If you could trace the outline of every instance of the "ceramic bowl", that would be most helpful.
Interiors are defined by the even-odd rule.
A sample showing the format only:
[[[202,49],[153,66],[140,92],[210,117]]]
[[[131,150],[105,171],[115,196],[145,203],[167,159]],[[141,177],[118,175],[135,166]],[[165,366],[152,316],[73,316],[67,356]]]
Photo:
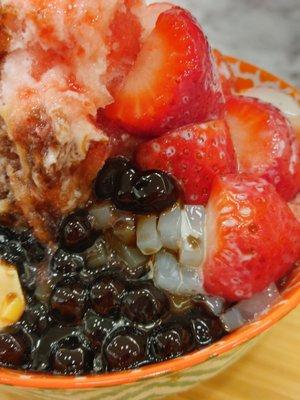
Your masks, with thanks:
[[[215,375],[226,368],[251,348],[260,335],[274,325],[300,303],[300,263],[288,279],[287,285],[282,294],[282,299],[258,320],[239,329],[216,343],[204,349],[176,359],[125,372],[78,377],[56,377],[43,374],[33,374],[5,369],[0,369],[0,400],[66,400],[70,398],[76,400],[152,400],[190,389],[195,385]],[[226,57],[232,68],[237,79],[237,90],[242,91],[255,86],[261,85],[280,89],[291,95],[300,103],[300,92],[295,88],[269,73],[236,58]]]

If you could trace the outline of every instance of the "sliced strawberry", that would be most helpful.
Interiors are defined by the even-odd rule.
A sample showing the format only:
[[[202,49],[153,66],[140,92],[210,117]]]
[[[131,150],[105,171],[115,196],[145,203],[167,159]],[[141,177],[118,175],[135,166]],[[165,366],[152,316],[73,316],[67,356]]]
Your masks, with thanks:
[[[236,79],[235,77],[232,69],[221,52],[215,49],[213,52],[214,57],[217,67],[218,72],[220,77],[222,88],[224,95],[230,95],[234,93],[236,88],[235,86],[236,84]]]
[[[143,36],[142,34],[143,39],[147,38],[147,37],[152,31],[155,27],[159,15],[168,10],[171,8],[175,7],[174,4],[166,2],[157,2],[149,4],[147,7],[140,7],[136,9],[136,12],[141,22],[143,29]]]
[[[117,87],[123,82],[124,78],[128,73],[132,67],[140,50],[140,43],[142,28],[138,18],[133,13],[131,9],[133,1],[129,1],[127,5],[117,10],[109,28],[108,45],[110,52],[108,55],[108,87],[111,93],[114,94]]]
[[[280,110],[268,103],[264,103],[257,99],[243,96],[232,96],[227,99],[226,106],[227,120],[237,155],[240,172],[255,173],[264,178],[274,185],[279,193],[285,200],[289,200],[294,197],[298,190],[296,179],[296,169],[297,155],[295,139],[295,134],[289,122]]]
[[[136,159],[139,166],[144,169],[158,169],[172,174],[181,183],[186,204],[206,204],[210,194],[213,179],[218,175],[231,173],[236,171],[236,163],[234,150],[227,125],[223,120],[219,120],[203,124],[195,124],[180,128],[174,131],[149,142],[142,144],[139,148]]]
[[[178,7],[174,7],[160,14],[155,28],[145,41],[134,66],[114,96],[115,102],[106,108],[106,115],[130,132],[140,135],[157,136],[169,130],[194,122],[201,122],[216,119],[222,115],[223,109],[223,96],[208,42],[202,30],[190,13]]]
[[[294,216],[288,206],[276,191],[274,187],[265,180],[254,175],[240,174],[216,178],[214,182],[211,195],[207,209],[207,257],[203,267],[205,288],[209,293],[221,296],[230,301],[235,301],[249,297],[267,287],[270,283],[275,282],[291,269],[293,265],[300,257],[300,224]]]

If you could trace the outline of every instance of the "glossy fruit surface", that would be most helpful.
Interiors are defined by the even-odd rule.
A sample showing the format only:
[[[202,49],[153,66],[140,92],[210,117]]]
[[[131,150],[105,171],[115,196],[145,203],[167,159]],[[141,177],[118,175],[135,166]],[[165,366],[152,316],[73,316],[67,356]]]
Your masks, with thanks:
[[[164,171],[172,175],[179,183],[182,189],[184,200],[186,204],[206,204],[209,197],[213,181],[216,176],[235,172],[237,168],[235,153],[228,128],[224,120],[210,122],[203,124],[195,124],[182,127],[166,134],[156,139],[147,142],[139,146],[136,157],[137,164],[143,169],[147,170],[152,169],[156,169]]]
[[[146,39],[136,60],[134,66],[116,92],[114,98],[114,103],[106,108],[105,112],[108,117],[130,132],[140,136],[157,136],[170,130],[191,123],[217,119],[223,116],[224,101],[220,82],[215,72],[215,66],[207,39],[202,30],[190,13],[179,7],[173,7],[159,16],[153,31]]]
[[[236,301],[250,297],[255,293],[262,291],[272,283],[283,277],[285,273],[292,269],[293,265],[300,257],[300,224],[295,218],[287,204],[280,196],[272,185],[263,179],[253,175],[242,174],[220,177],[215,180],[207,211],[207,256],[203,267],[205,288],[208,293],[220,296],[230,301]]]
[[[239,172],[254,173],[263,178],[274,185],[280,195],[287,201],[294,198],[299,189],[298,183],[296,178],[297,166],[300,162],[299,156],[297,153],[295,133],[287,119],[281,111],[269,103],[265,103],[257,99],[243,96],[231,96],[226,99],[226,120],[228,124],[233,141],[238,160]]]

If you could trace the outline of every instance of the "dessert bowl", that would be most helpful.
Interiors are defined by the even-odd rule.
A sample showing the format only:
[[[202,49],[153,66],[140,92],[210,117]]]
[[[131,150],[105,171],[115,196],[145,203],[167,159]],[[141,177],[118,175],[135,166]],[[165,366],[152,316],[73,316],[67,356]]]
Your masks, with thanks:
[[[270,328],[297,306],[300,302],[300,265],[298,264],[288,276],[279,301],[266,313],[255,321],[242,327],[213,344],[199,351],[171,360],[128,371],[76,377],[65,377],[51,376],[46,374],[22,372],[4,368],[0,369],[0,386],[1,400],[27,400],[31,399],[56,400],[64,400],[71,396],[75,400],[94,400],[98,399],[109,400],[129,399],[134,400],[149,400],[159,398],[187,390],[200,382],[210,378],[229,366],[254,345],[259,336]],[[236,78],[236,88],[238,93],[259,86],[268,87],[278,89],[294,97],[296,101],[300,102],[300,95],[299,91],[279,78],[257,67],[232,57],[224,57],[230,65]]]

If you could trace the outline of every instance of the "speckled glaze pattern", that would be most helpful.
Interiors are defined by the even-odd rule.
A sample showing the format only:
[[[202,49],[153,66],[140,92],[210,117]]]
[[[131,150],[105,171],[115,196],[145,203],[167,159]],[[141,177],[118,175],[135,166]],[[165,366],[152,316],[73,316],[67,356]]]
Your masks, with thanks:
[[[183,391],[188,390],[200,382],[212,377],[227,367],[249,350],[259,336],[287,314],[300,303],[300,262],[293,271],[283,292],[281,300],[273,306],[271,310],[256,321],[241,328],[212,345],[201,350],[180,358],[130,371],[96,376],[76,377],[57,377],[40,374],[29,374],[0,368],[0,400],[65,400],[69,398],[76,400],[152,400]],[[294,88],[280,79],[256,67],[234,58],[226,57],[232,68],[237,78],[236,87],[238,92],[259,85],[279,88],[290,94],[300,102],[300,93]]]

